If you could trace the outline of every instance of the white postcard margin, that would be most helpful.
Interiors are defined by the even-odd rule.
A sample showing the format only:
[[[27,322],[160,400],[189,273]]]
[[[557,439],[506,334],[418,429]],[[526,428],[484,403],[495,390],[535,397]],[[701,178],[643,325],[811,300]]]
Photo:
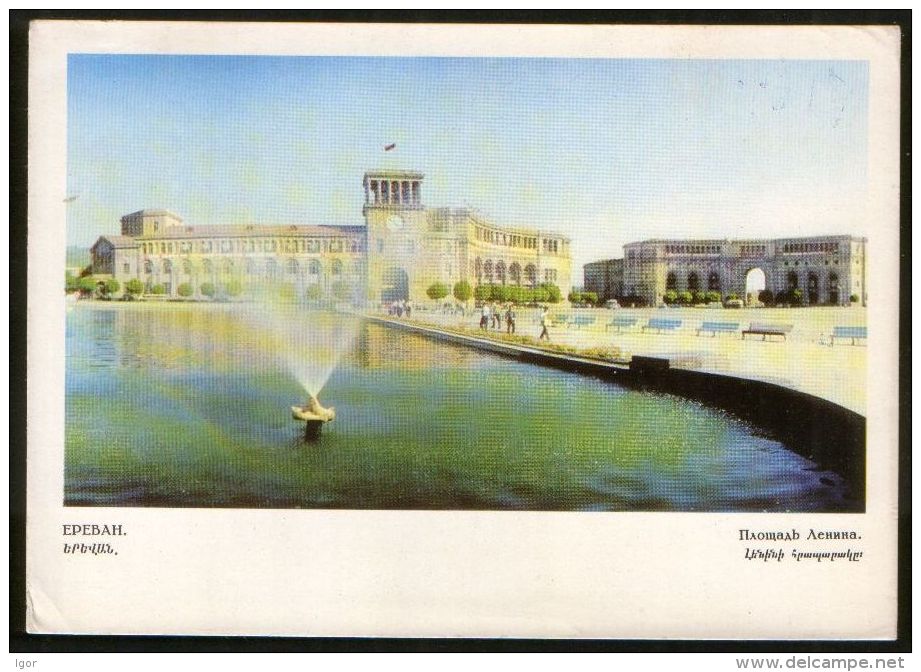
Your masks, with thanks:
[[[63,22],[35,22],[30,34],[29,159],[27,629],[36,633],[270,635],[335,636],[827,639],[887,639],[896,635],[897,418],[899,245],[899,32],[891,27],[534,26]],[[60,274],[65,259],[66,133],[66,61],[68,53],[115,53],[516,56],[641,58],[857,59],[870,61],[869,182],[874,221],[867,264],[874,293],[869,303],[867,511],[860,515],[621,513],[558,513],[92,508],[63,507],[64,417],[64,303]],[[741,558],[738,529],[804,529],[859,529],[865,557],[861,563],[749,563]],[[116,557],[63,555],[63,523],[120,523],[128,532]]]

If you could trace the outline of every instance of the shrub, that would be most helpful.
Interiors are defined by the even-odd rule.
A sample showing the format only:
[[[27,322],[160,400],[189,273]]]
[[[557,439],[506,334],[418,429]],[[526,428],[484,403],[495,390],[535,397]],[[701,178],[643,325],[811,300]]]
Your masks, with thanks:
[[[677,291],[673,290],[667,290],[663,296],[663,302],[668,305],[675,304],[678,300],[678,295]]]
[[[533,288],[525,287],[520,287],[520,291],[519,293],[520,297],[519,301],[523,304],[527,304],[535,302],[534,293]]]
[[[571,291],[567,297],[569,302],[574,303],[581,303],[583,299],[582,293],[577,291]]]
[[[493,285],[491,289],[490,296],[493,301],[504,302],[508,301],[510,294],[508,285]]]
[[[152,286],[151,293],[155,295],[162,295],[166,294],[166,289],[164,285],[159,283]]]
[[[589,291],[582,293],[582,301],[591,305],[598,304],[598,295],[594,292]]]
[[[142,282],[138,279],[134,278],[126,282],[125,289],[126,293],[132,296],[136,296],[141,294],[144,290],[144,286]]]
[[[121,287],[120,282],[114,278],[109,278],[105,283],[103,288],[103,292],[106,296],[110,296],[114,294],[118,293]]]
[[[226,294],[231,297],[236,297],[240,295],[243,290],[243,286],[240,280],[234,278],[226,281],[223,288]]]
[[[315,283],[307,286],[305,293],[305,298],[309,300],[317,300],[321,298],[322,292],[319,283]]]
[[[478,285],[475,290],[474,295],[477,301],[486,301],[490,299],[491,295],[491,285],[483,284],[485,285]]]
[[[189,283],[182,283],[177,287],[177,292],[180,297],[187,298],[192,296],[194,292],[193,286]]]
[[[741,297],[736,293],[730,293],[726,296],[726,300],[737,300]]]
[[[456,300],[465,304],[473,295],[473,289],[470,284],[470,283],[464,280],[456,283],[453,288],[453,295]]]
[[[798,306],[803,305],[803,291],[800,289],[794,289],[790,294],[790,301],[791,305]]]
[[[693,294],[689,291],[683,291],[678,294],[678,302],[682,305],[690,305],[693,301]]]
[[[211,298],[215,297],[216,290],[215,285],[210,282],[204,282],[200,287],[200,293],[204,296]]]
[[[524,292],[524,288],[516,285],[512,285],[507,287],[507,291],[508,295],[507,300],[517,304],[523,301]]]
[[[439,300],[444,298],[449,294],[449,289],[447,285],[441,282],[436,282],[427,287],[426,293],[429,298],[433,300]]]
[[[849,299],[851,303],[855,303],[859,302],[859,297],[857,294],[854,294],[850,295]]]
[[[97,290],[97,282],[90,276],[80,278],[78,285],[79,292],[84,295],[92,295]]]
[[[774,296],[774,301],[775,305],[782,304],[786,304],[789,299],[787,293],[783,291],[778,291]]]
[[[65,289],[66,293],[71,293],[75,292],[79,290],[79,279],[74,276],[71,272],[67,271],[65,275]]]
[[[758,300],[762,303],[766,305],[773,305],[775,298],[772,291],[768,289],[765,289],[758,292]]]
[[[706,292],[705,297],[705,301],[708,303],[718,303],[722,301],[722,298],[720,292],[712,290]]]
[[[697,290],[693,294],[693,300],[695,304],[701,304],[706,302],[706,294],[702,291]]]
[[[532,301],[539,303],[544,303],[549,301],[549,294],[547,289],[545,285],[541,285],[532,289]]]

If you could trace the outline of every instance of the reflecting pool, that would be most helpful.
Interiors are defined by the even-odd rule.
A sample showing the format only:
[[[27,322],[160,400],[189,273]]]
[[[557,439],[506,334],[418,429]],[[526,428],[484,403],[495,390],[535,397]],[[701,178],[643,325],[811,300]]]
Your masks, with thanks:
[[[358,338],[333,371],[319,398],[338,413],[317,442],[304,441],[303,426],[291,419],[290,405],[304,401],[305,392],[277,353],[285,345],[264,337],[252,323],[237,319],[232,306],[92,304],[76,306],[67,316],[65,504],[74,505],[189,507],[681,511],[845,511],[859,508],[841,477],[816,465],[731,415],[678,397],[625,389],[609,382],[526,364],[371,324],[360,325]],[[303,329],[317,329],[337,317],[304,314]]]

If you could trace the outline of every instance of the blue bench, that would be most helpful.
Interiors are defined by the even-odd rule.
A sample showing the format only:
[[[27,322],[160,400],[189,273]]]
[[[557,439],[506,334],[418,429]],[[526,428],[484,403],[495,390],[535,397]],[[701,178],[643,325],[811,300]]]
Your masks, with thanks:
[[[749,329],[742,331],[742,339],[744,340],[746,334],[761,335],[763,342],[769,336],[780,336],[786,341],[786,335],[792,331],[794,325],[788,324],[752,323],[751,322]]]
[[[582,315],[576,316],[567,324],[570,326],[581,328],[582,326],[586,326],[594,324],[596,320],[595,316]]]
[[[606,330],[612,327],[616,328],[619,333],[622,329],[634,327],[638,320],[634,317],[615,316],[610,323],[605,325]]]
[[[701,326],[697,331],[698,337],[703,332],[708,332],[715,337],[716,333],[735,333],[739,328],[739,323],[735,322],[718,322],[704,321]]]
[[[681,320],[660,318],[651,318],[644,327],[640,331],[655,330],[661,333],[665,331],[673,331],[677,329],[681,326],[682,322]]]
[[[555,326],[567,326],[568,320],[568,316],[564,314],[559,315],[551,316],[552,324]]]
[[[856,345],[857,339],[867,340],[867,326],[837,326],[834,327],[831,339],[832,344],[834,344],[835,339],[851,339],[851,344]]]

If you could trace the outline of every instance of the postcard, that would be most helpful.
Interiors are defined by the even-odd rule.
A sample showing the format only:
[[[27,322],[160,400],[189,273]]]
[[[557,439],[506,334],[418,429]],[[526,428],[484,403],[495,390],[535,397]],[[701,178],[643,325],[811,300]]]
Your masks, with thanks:
[[[899,31],[888,27],[541,26],[37,21],[30,30],[27,621],[33,633],[684,639],[888,639],[896,635],[896,576],[899,203]]]

